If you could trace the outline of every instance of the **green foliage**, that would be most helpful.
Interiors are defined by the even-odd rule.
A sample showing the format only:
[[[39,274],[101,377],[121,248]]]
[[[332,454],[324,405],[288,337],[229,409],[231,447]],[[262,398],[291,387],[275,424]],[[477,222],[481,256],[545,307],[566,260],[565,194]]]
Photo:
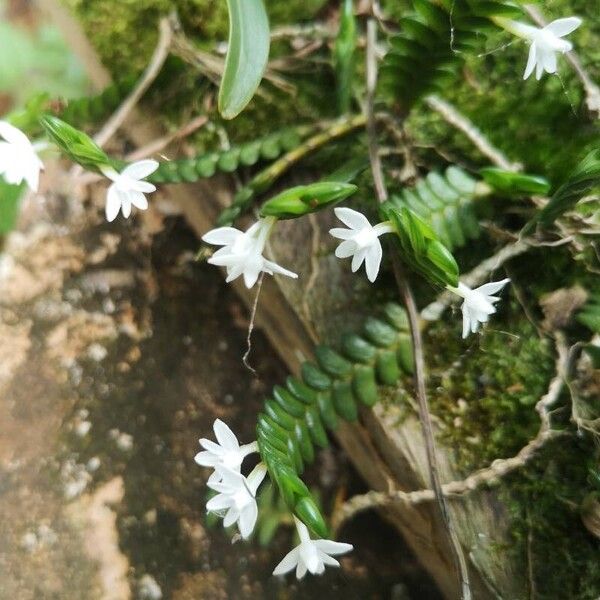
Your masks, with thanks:
[[[600,148],[596,148],[585,157],[576,167],[560,188],[555,192],[550,201],[523,229],[523,234],[530,232],[537,223],[547,226],[552,224],[558,217],[575,206],[578,201],[600,183]]]
[[[7,184],[0,177],[0,235],[6,234],[14,228],[18,213],[18,209],[19,203],[25,189],[25,185],[16,186]]]
[[[595,333],[600,333],[600,293],[596,293],[590,297],[590,298],[578,314],[576,319]]]
[[[78,127],[95,123],[106,117],[116,110],[124,99],[133,89],[138,79],[137,75],[134,74],[118,80],[114,83],[108,86],[101,92],[95,95],[73,99],[68,101],[64,107],[57,113],[59,117],[73,126]]]
[[[290,188],[272,198],[264,203],[259,211],[262,217],[271,216],[280,219],[288,219],[301,217],[329,207],[347,198],[357,190],[357,186],[346,183],[326,181]]]
[[[480,170],[480,173],[486,183],[492,187],[495,191],[508,195],[529,195],[531,194],[544,195],[548,193],[551,187],[549,182],[543,177],[517,172],[509,171],[494,167],[487,167]]]
[[[123,99],[132,89],[137,81],[137,77],[133,76],[114,83],[98,94],[90,96],[85,96],[69,100],[50,99],[49,93],[40,93],[32,95],[23,106],[7,115],[7,120],[16,127],[27,132],[30,136],[38,133],[40,128],[40,118],[47,113],[54,113],[62,120],[75,127],[81,127],[97,122],[109,115],[118,108]]]
[[[400,33],[389,38],[390,48],[381,68],[381,79],[383,87],[401,107],[404,111],[408,111],[415,103],[427,94],[441,91],[456,79],[457,67],[463,63],[465,54],[475,51],[481,41],[481,37],[496,27],[490,18],[495,16],[518,17],[523,12],[511,2],[505,1],[471,0],[412,0],[414,12],[400,19]]]
[[[306,132],[306,128],[287,128],[272,134],[224,151],[207,153],[194,158],[161,162],[159,168],[147,180],[156,183],[168,183],[193,182],[203,178],[209,178],[219,171],[228,173],[233,172],[245,166],[251,166],[262,160],[273,160],[284,152],[289,151],[299,145],[303,136]]]
[[[224,119],[233,119],[241,112],[251,99],[259,85],[268,60],[270,44],[270,32],[268,20],[264,5],[262,0],[227,0],[230,26],[228,48],[223,76],[221,82],[218,100],[219,111]]]
[[[406,314],[397,304],[387,304],[382,319],[370,318],[365,321],[362,335],[348,334],[343,337],[340,353],[326,346],[320,346],[315,349],[316,363],[304,363],[302,367],[302,380],[289,376],[285,386],[275,386],[272,397],[265,401],[264,412],[258,416],[257,437],[261,457],[267,466],[271,479],[277,486],[289,509],[316,534],[323,537],[327,537],[327,527],[315,500],[299,476],[306,464],[315,460],[315,446],[324,447],[328,445],[326,429],[336,429],[339,417],[352,422],[357,419],[359,405],[372,406],[378,399],[378,385],[395,385],[403,373],[412,373],[412,351]]]
[[[86,82],[85,76],[77,60],[69,50],[55,27],[44,25],[34,31],[18,28],[12,23],[1,21],[0,26],[0,48],[5,49],[0,55],[0,89],[14,98],[16,105],[21,105],[34,94],[42,91],[50,96],[74,96],[83,92]]]
[[[414,269],[433,284],[456,287],[458,283],[459,271],[458,266],[452,254],[440,241],[434,230],[414,212],[410,208],[404,207],[399,208],[390,202],[386,202],[382,207],[381,212],[393,225],[399,242],[397,246],[402,259]]]
[[[356,20],[354,14],[353,0],[342,0],[342,5],[340,11],[340,24],[334,47],[334,62],[337,78],[337,92],[338,110],[340,114],[347,113],[350,109],[352,97],[352,82],[355,66],[355,54],[358,36],[357,31]]]
[[[477,190],[477,182],[464,171],[456,167],[449,167],[443,175],[433,171],[411,188],[405,188],[399,194],[391,196],[390,203],[397,208],[407,207],[429,224],[443,244],[450,250],[464,246],[469,240],[478,238],[480,231],[480,226],[475,213],[475,201],[483,195]]]
[[[121,164],[109,158],[99,146],[85,133],[75,128],[56,117],[46,115],[41,118],[40,122],[50,139],[58,146],[60,150],[74,162],[89,170],[100,171],[100,167],[105,166],[116,166]]]

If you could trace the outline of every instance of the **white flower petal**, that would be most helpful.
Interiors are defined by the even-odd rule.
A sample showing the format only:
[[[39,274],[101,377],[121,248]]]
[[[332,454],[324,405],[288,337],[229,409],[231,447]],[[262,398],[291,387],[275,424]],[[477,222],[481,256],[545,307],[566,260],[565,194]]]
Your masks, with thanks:
[[[370,227],[370,224],[368,220],[362,213],[346,207],[338,207],[334,209],[336,217],[351,229],[358,230],[366,227]]]
[[[131,196],[130,192],[124,191],[119,192],[121,200],[121,210],[122,214],[125,218],[129,218],[131,214],[132,204]]]
[[[202,240],[207,243],[215,245],[230,245],[234,243],[237,238],[244,233],[232,227],[220,227],[207,232],[202,238]]]
[[[148,207],[148,202],[144,194],[138,191],[132,190],[129,192],[129,196],[131,204],[141,210],[146,210]]]
[[[157,187],[153,184],[146,181],[142,181],[132,180],[131,185],[131,190],[138,192],[145,193],[151,193],[156,191]]]
[[[327,554],[323,552],[319,551],[319,558],[323,566],[324,569],[325,565],[335,567],[339,567],[340,565],[339,561],[333,558]]]
[[[378,274],[382,258],[383,250],[378,240],[377,243],[372,246],[367,250],[365,262],[368,280],[373,283],[376,279]]]
[[[5,121],[0,121],[0,136],[4,138],[9,144],[13,144],[25,148],[32,148],[31,143],[27,137],[22,131]]]
[[[223,523],[225,528],[229,527],[238,521],[240,517],[240,513],[235,507],[231,507],[228,511],[224,518]]]
[[[543,57],[543,64],[544,68],[547,73],[552,74],[556,73],[557,67],[557,57],[555,52],[546,52],[542,55]]]
[[[465,339],[468,337],[471,327],[471,322],[470,315],[468,307],[465,302],[462,306],[463,323],[462,338]]]
[[[231,508],[232,500],[227,496],[222,494],[218,494],[209,500],[206,505],[207,511],[211,512],[220,511]]]
[[[352,272],[356,272],[360,267],[366,257],[367,249],[361,248],[354,255],[352,259],[351,268]]]
[[[249,490],[253,496],[257,496],[256,495],[258,488],[264,479],[266,475],[267,471],[266,467],[263,463],[259,463],[253,470],[249,475],[246,480],[246,484]]]
[[[482,285],[475,290],[487,296],[495,293],[501,290],[504,286],[510,282],[510,278],[507,278],[497,282],[492,282]]]
[[[213,430],[218,441],[221,447],[235,451],[239,450],[239,443],[233,431],[220,419],[215,419],[213,426]]]
[[[300,560],[297,565],[296,570],[296,578],[299,580],[303,579],[306,574],[307,570],[306,566],[302,560]]]
[[[247,539],[251,534],[254,529],[258,515],[258,510],[256,502],[254,501],[245,506],[242,510],[238,521],[241,537]]]
[[[297,566],[299,559],[299,547],[295,547],[285,556],[275,568],[272,575],[278,576],[279,575],[283,575],[289,572]]]
[[[113,184],[108,188],[105,209],[106,218],[108,222],[114,221],[118,214],[121,208],[121,198],[119,192]]]
[[[265,259],[264,262],[265,271],[267,268],[270,274],[278,274],[287,276],[294,279],[298,278],[298,274],[295,273],[282,267],[276,263]]]
[[[338,239],[347,240],[352,238],[355,234],[354,230],[350,229],[340,228],[333,228],[329,230],[330,235]]]
[[[133,179],[139,180],[144,178],[151,174],[158,169],[159,165],[157,161],[149,159],[145,159],[133,163],[129,165],[120,174]]]
[[[523,79],[527,80],[532,73],[536,65],[536,46],[535,42],[531,44],[529,52],[528,60]]]
[[[214,467],[219,461],[217,456],[211,452],[207,451],[201,451],[195,455],[194,459],[197,464],[201,466],[208,467]]]
[[[320,539],[312,541],[317,548],[319,550],[329,555],[338,555],[343,554],[349,552],[353,550],[353,545],[348,543],[338,542],[330,540]]]
[[[245,285],[247,289],[251,289],[256,283],[258,279],[261,269],[255,266],[251,266],[253,267],[247,268],[243,271],[243,277]]]
[[[578,28],[582,23],[582,19],[575,17],[559,18],[552,22],[545,27],[544,30],[556,36],[561,37],[568,35]]]
[[[335,256],[342,259],[347,258],[353,255],[357,250],[356,244],[353,240],[349,239],[339,244],[335,251]]]

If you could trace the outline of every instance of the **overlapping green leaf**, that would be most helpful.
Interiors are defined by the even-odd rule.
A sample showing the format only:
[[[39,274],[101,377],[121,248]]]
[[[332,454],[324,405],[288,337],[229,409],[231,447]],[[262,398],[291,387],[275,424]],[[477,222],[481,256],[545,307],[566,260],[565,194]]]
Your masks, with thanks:
[[[371,406],[378,400],[379,386],[396,384],[403,373],[411,373],[413,368],[411,344],[407,318],[403,309],[395,304],[387,304],[384,309],[382,318],[368,318],[364,324],[362,335],[346,334],[342,339],[342,347],[340,353],[324,345],[315,349],[316,363],[305,363],[302,367],[302,380],[289,376],[285,386],[275,386],[271,397],[265,401],[264,408],[258,419],[257,436],[260,454],[289,509],[317,535],[328,537],[327,526],[316,501],[300,477],[305,465],[314,461],[316,447],[326,447],[328,443],[327,429],[336,430],[340,418],[351,421],[357,420],[359,405]]]
[[[407,111],[420,99],[428,94],[443,91],[443,86],[454,80],[457,68],[462,64],[466,53],[473,52],[481,47],[482,37],[496,27],[490,18],[494,16],[515,17],[521,14],[522,10],[511,1],[465,0],[413,0],[413,11],[399,21],[400,33],[390,38],[390,48],[384,60],[381,70],[382,85],[403,110]]]

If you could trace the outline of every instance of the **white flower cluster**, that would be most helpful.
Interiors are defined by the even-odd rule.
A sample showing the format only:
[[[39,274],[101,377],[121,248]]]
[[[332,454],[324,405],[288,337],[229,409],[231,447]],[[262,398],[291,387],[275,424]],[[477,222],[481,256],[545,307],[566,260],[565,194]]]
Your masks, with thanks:
[[[195,458],[196,464],[212,468],[213,472],[207,482],[208,487],[218,493],[207,502],[207,511],[222,516],[224,528],[236,524],[243,539],[249,538],[255,527],[258,516],[258,508],[256,500],[257,491],[267,472],[266,467],[261,461],[246,478],[241,472],[241,466],[245,457],[258,451],[257,442],[241,445],[232,430],[222,421],[217,419],[212,426],[217,442],[206,439],[200,439],[200,444],[204,450],[198,453]],[[351,551],[353,545],[327,540],[311,540],[307,527],[294,516],[301,543],[286,555],[273,571],[274,575],[282,575],[296,568],[296,575],[299,580],[309,571],[313,574],[322,574],[326,566],[339,566],[339,562],[331,557]]]
[[[576,16],[558,19],[541,28],[527,24],[502,18],[495,18],[496,23],[513,34],[529,42],[530,46],[528,60],[523,78],[528,79],[535,69],[537,80],[540,80],[544,72],[552,74],[557,73],[557,53],[564,54],[571,51],[573,47],[571,42],[561,39],[576,30],[581,24],[582,20]]]

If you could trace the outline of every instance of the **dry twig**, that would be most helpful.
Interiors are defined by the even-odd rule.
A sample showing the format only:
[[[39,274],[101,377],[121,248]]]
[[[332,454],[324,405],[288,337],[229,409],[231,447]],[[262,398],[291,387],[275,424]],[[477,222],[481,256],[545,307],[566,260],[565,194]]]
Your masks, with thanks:
[[[141,98],[156,78],[160,71],[169,53],[173,37],[173,33],[169,18],[166,17],[160,20],[159,27],[159,38],[155,50],[149,63],[142,76],[130,94],[108,120],[103,127],[97,134],[94,139],[98,145],[102,147],[116,132],[123,124],[132,110],[133,110]]]

